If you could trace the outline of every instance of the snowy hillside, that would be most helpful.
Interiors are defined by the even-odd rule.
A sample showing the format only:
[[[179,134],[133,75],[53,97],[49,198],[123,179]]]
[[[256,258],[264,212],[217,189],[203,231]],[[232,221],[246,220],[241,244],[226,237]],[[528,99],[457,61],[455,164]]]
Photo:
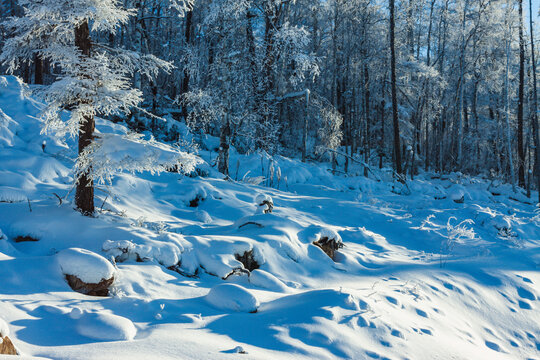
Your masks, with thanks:
[[[211,165],[216,155],[210,137],[200,153],[199,175],[191,177],[173,172],[121,173],[96,189],[96,217],[85,217],[73,209],[74,140],[62,141],[40,133],[39,103],[27,97],[15,77],[0,77],[0,334],[8,335],[23,356],[59,359],[527,359],[540,358],[540,213],[538,207],[521,194],[514,194],[510,186],[456,174],[439,177],[423,173],[403,189],[392,182],[391,175],[382,170],[370,178],[333,176],[325,165],[304,164],[296,160],[259,154],[241,155],[231,149],[231,180],[225,180]],[[89,296],[73,291],[65,280],[70,274],[92,283],[115,277],[108,297]],[[142,147],[151,148],[153,160],[165,162],[177,149],[148,139],[148,143],[117,149],[124,157],[138,154]],[[101,133],[125,135],[127,128],[99,119],[96,129]],[[313,243],[335,239],[334,260]]]

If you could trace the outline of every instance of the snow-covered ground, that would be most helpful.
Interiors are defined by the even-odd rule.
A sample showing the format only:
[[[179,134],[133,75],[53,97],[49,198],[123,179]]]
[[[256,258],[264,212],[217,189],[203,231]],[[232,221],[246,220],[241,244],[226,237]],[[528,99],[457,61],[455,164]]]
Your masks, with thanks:
[[[524,195],[512,193],[511,187],[456,174],[436,178],[423,173],[404,188],[392,183],[391,174],[381,170],[369,178],[332,176],[326,165],[304,164],[296,160],[257,154],[242,156],[232,152],[230,182],[209,166],[216,155],[211,137],[199,155],[206,162],[199,166],[208,177],[189,177],[174,173],[123,173],[112,178],[112,184],[96,188],[97,217],[85,217],[73,210],[74,139],[64,142],[42,134],[38,115],[40,104],[26,97],[13,77],[0,77],[0,323],[22,355],[58,359],[259,359],[540,359],[540,212]],[[93,268],[115,278],[110,297],[90,297],[71,290],[64,277],[67,268],[91,279]],[[337,234],[344,244],[333,260],[312,242]],[[97,129],[103,133],[126,134],[125,127],[99,120]],[[273,213],[264,214],[259,205],[261,200],[273,200]],[[151,144],[166,155],[171,149],[162,144]],[[16,242],[25,235],[39,241]],[[103,263],[103,258],[110,259],[114,269]]]

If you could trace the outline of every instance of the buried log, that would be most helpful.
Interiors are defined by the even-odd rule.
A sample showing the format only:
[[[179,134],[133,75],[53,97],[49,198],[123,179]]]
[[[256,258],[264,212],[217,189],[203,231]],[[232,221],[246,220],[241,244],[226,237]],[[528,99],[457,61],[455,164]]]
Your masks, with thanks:
[[[28,235],[26,235],[24,236],[20,235],[16,237],[15,236],[14,240],[16,243],[25,242],[36,242],[40,240],[38,239]]]

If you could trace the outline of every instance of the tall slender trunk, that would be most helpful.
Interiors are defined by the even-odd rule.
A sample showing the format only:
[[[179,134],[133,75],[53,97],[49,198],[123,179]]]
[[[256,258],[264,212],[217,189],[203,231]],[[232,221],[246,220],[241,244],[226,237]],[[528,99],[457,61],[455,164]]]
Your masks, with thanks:
[[[402,173],[401,154],[400,137],[398,113],[397,98],[396,71],[396,63],[395,40],[395,0],[389,0],[390,14],[390,36],[391,58],[391,88],[394,134],[394,152],[396,171],[400,174]]]
[[[369,166],[370,155],[371,149],[370,138],[371,134],[370,123],[370,106],[369,73],[368,69],[367,64],[364,64],[364,77],[363,75],[364,83],[364,105],[365,127],[366,136],[365,141],[365,147],[364,162]],[[364,165],[364,176],[368,178],[368,167]]]
[[[461,45],[460,68],[459,98],[459,116],[457,145],[458,149],[457,160],[457,165],[460,170],[462,166],[463,131],[463,125],[464,103],[465,77],[465,55],[466,51],[465,46],[465,35],[466,15],[468,4],[468,0],[465,1],[462,18],[461,37]]]
[[[75,201],[77,209],[85,215],[92,215],[94,212],[94,186],[92,176],[88,173],[84,173],[79,177],[76,188]],[[95,126],[95,120],[93,116],[85,116],[83,121],[80,125],[79,131],[78,148],[79,156],[83,151],[84,149],[92,143]],[[88,21],[85,21],[75,29],[75,46],[80,50],[83,57],[89,57],[91,49],[91,42],[89,30]],[[81,74],[81,76],[86,76],[86,74]]]
[[[533,127],[533,131],[535,134],[535,164],[537,180],[538,200],[540,204],[540,139],[538,119],[538,99],[537,88],[536,65],[534,45],[534,32],[532,16],[532,0],[529,0],[529,18],[530,30],[531,52],[532,67],[533,79],[533,112],[532,117]]]
[[[187,46],[191,43],[191,30],[192,26],[193,10],[189,10],[186,14],[185,27],[185,40]],[[186,65],[186,68],[184,68],[183,75],[181,93],[185,94],[189,92],[190,75]],[[187,106],[183,105],[182,108],[182,117],[187,121],[188,113]]]
[[[220,132],[220,143],[218,159],[218,171],[227,176],[229,176],[229,149],[230,147],[229,142],[229,138],[231,134],[230,123],[227,113],[225,122],[222,126]]]
[[[511,182],[513,187],[515,187],[515,174],[514,170],[511,143],[511,136],[509,116],[510,109],[509,108],[510,103],[509,80],[510,54],[510,41],[507,37],[506,44],[506,57],[505,80],[504,92],[505,98],[505,113],[506,135],[506,139],[508,162],[510,173]]]
[[[35,53],[34,58],[34,84],[43,85],[43,65],[44,67],[43,61],[41,57],[38,53]]]
[[[523,0],[518,0],[519,8],[519,49],[520,57],[519,80],[518,103],[517,115],[518,125],[518,158],[519,156],[518,165],[518,176],[519,186],[525,187],[525,154],[523,140],[523,119],[524,87],[524,73],[525,51],[524,46],[523,23]]]

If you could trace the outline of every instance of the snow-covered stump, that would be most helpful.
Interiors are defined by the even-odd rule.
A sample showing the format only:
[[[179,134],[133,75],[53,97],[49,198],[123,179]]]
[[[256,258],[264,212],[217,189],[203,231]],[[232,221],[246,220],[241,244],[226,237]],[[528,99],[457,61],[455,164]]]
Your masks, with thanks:
[[[9,329],[5,321],[0,318],[0,355],[18,355],[18,352],[15,347],[11,341],[9,337]]]
[[[257,214],[265,214],[272,213],[273,207],[274,207],[273,198],[268,195],[264,194],[260,194],[256,196],[255,201],[258,207],[257,210]]]
[[[108,260],[101,256],[88,250],[76,248],[72,248],[61,251],[57,255],[57,259],[61,272],[65,277],[70,287],[75,291],[86,295],[97,296],[108,296],[109,292],[109,287],[114,283],[115,268]]]
[[[322,249],[331,259],[335,261],[335,255],[338,250],[343,247],[343,243],[341,238],[339,234],[333,230],[329,229],[324,229],[317,235],[318,239],[312,243]]]

